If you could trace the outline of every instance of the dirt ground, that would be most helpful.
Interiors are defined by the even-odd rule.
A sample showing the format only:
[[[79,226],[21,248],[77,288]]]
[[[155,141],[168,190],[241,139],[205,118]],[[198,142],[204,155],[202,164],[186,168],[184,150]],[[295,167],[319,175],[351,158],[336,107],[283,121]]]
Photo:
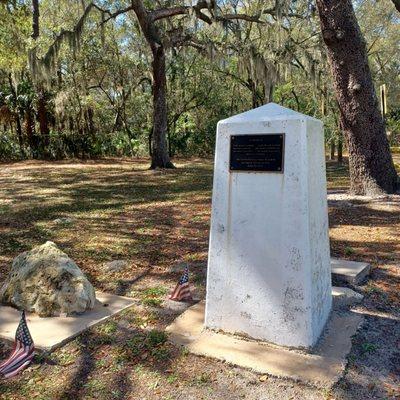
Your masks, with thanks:
[[[24,399],[58,400],[65,399],[158,399],[262,400],[273,399],[400,399],[400,196],[395,195],[380,199],[353,198],[345,195],[348,184],[346,164],[328,163],[330,236],[332,256],[370,262],[373,266],[371,277],[366,283],[353,289],[365,295],[364,302],[356,309],[365,315],[365,323],[353,340],[353,345],[344,376],[333,389],[320,390],[290,381],[264,376],[217,361],[194,356],[169,344],[163,329],[183,310],[171,309],[164,299],[179,277],[184,263],[189,263],[193,283],[199,297],[204,297],[212,178],[212,161],[203,159],[177,160],[178,169],[167,171],[148,171],[148,160],[114,159],[82,162],[24,162],[0,165],[0,282],[4,280],[16,255],[50,239],[76,261],[97,289],[136,298],[136,305],[108,322],[91,330],[50,355],[37,355],[32,366],[19,377],[0,382],[0,400]],[[110,260],[128,260],[128,267],[118,272],[107,272],[102,265]],[[9,344],[0,341],[0,359],[5,358],[10,349]],[[63,217],[70,218],[68,222],[55,221]]]

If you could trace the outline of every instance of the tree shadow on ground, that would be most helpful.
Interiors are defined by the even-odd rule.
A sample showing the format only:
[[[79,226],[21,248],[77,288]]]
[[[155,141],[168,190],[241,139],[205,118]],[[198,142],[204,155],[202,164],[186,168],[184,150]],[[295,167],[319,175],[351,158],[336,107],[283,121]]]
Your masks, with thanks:
[[[373,263],[399,260],[400,240],[400,202],[386,202],[384,199],[377,202],[361,202],[351,201],[350,206],[341,207],[343,206],[330,207],[329,212],[329,219],[332,254],[336,256],[368,261]]]
[[[346,370],[345,375],[339,383],[334,387],[334,393],[338,395],[338,398],[345,400],[367,400],[381,398],[396,398],[400,394],[398,390],[400,387],[400,351],[399,347],[400,339],[400,320],[366,313],[365,316],[365,321],[362,327],[353,341],[352,351],[348,357],[349,365]]]
[[[330,228],[346,225],[375,227],[390,226],[400,223],[400,202],[396,204],[397,207],[391,210],[378,210],[371,207],[371,203],[367,203],[353,200],[351,203],[351,207],[330,207]]]
[[[197,162],[178,170],[150,172],[125,162],[117,166],[101,162],[106,166],[88,163],[75,169],[63,164],[54,169],[35,165],[0,176],[1,198],[11,202],[0,206],[0,242],[2,257],[0,261],[0,281],[8,270],[12,257],[20,252],[49,239],[53,240],[77,262],[88,275],[97,288],[111,292],[127,295],[136,288],[139,297],[144,289],[161,286],[172,288],[182,270],[171,268],[178,263],[188,262],[204,296],[212,173],[210,163]],[[215,361],[189,356],[183,358],[180,349],[167,345],[168,355],[164,353],[164,345],[155,348],[157,357],[167,357],[159,362],[149,351],[136,351],[136,340],[147,335],[146,324],[161,331],[182,311],[166,310],[162,307],[142,307],[142,314],[136,309],[84,334],[65,348],[78,356],[71,363],[56,367],[43,364],[39,370],[27,372],[27,377],[8,382],[4,392],[29,396],[34,390],[27,380],[37,378],[38,388],[44,380],[50,391],[47,399],[62,399],[161,398],[172,393],[177,397],[192,394],[192,398],[207,398],[209,387],[213,387],[215,398],[227,398],[239,392],[228,381],[232,368]],[[354,370],[360,370],[360,378],[353,378],[351,366],[345,380],[355,387],[354,393],[349,388],[340,399],[355,399],[363,397],[351,397],[363,383],[382,373],[396,373],[396,369],[391,369],[398,359],[395,347],[383,357],[388,369],[382,369],[373,362],[373,346],[364,346],[365,343],[379,344],[379,335],[391,335],[392,345],[400,328],[392,322],[383,322],[376,316],[367,316],[371,330],[356,338],[354,356],[360,359]],[[330,221],[333,228],[369,227],[370,223],[389,231],[397,239],[398,214],[394,211],[371,209],[368,204],[355,202],[356,207],[343,207],[339,201],[330,208]],[[337,238],[332,240],[333,254],[339,257],[346,255],[345,249],[351,247],[356,251],[351,257],[368,261],[398,260],[398,240],[384,241],[360,238],[355,230],[353,239]],[[367,295],[365,303],[369,310],[380,310],[394,313],[392,299],[383,301],[386,295],[373,288]],[[394,295],[399,284],[399,276],[380,266],[373,271],[373,282],[391,281],[387,296]],[[243,371],[243,394],[263,397],[264,387],[256,388],[258,376]],[[129,268],[115,273],[105,273],[100,264],[116,258],[124,258],[130,262]],[[328,178],[336,180],[338,191],[346,187],[346,165],[340,171],[328,165]],[[53,220],[62,216],[74,217],[76,222],[65,226],[54,225]],[[216,385],[205,374],[216,375],[221,371],[222,380]],[[285,393],[289,393],[291,385],[277,380],[277,387],[285,386]],[[182,386],[175,388],[166,379],[182,381]],[[302,398],[308,388],[301,388],[301,392],[294,392],[295,398]],[[63,350],[54,353],[55,358],[61,357]],[[359,389],[360,393],[367,396],[369,391]],[[57,381],[57,389],[53,389],[52,380]]]
[[[176,261],[179,255],[206,250],[207,236],[199,233],[208,229],[209,200],[211,185],[211,167],[197,162],[196,167],[190,166],[178,170],[153,172],[126,167],[97,169],[91,164],[85,172],[78,169],[61,168],[44,172],[37,164],[25,170],[20,176],[13,171],[0,177],[0,187],[4,198],[12,202],[5,213],[1,213],[0,238],[2,256],[0,272],[5,270],[15,255],[47,240],[53,240],[75,259],[82,268],[95,279],[99,263],[119,257],[134,259],[138,269],[133,275],[140,274],[151,265],[161,262],[175,252],[172,262]],[[75,221],[68,225],[57,225],[52,221],[63,216],[71,217]],[[122,281],[133,278],[120,277]]]
[[[114,332],[106,333],[98,330],[88,332],[80,336],[78,343],[80,349],[78,359],[78,368],[71,374],[55,399],[63,400],[72,399],[84,399],[91,396],[103,399],[126,399],[138,394],[134,386],[135,380],[135,369],[139,375],[141,368],[156,372],[162,376],[168,376],[171,367],[180,353],[165,342],[166,337],[162,331],[150,331],[131,326],[118,326]],[[107,369],[107,363],[112,363],[112,374]]]

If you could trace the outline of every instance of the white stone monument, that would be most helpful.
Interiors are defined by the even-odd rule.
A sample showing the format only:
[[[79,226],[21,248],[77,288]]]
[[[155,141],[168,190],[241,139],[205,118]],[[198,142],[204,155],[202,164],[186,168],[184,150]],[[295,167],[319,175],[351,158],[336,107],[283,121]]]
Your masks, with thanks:
[[[218,122],[208,270],[205,326],[210,328],[243,335],[280,345],[309,348],[316,343],[328,319],[332,302],[326,183],[323,126],[319,120],[282,107],[273,103],[266,105]]]

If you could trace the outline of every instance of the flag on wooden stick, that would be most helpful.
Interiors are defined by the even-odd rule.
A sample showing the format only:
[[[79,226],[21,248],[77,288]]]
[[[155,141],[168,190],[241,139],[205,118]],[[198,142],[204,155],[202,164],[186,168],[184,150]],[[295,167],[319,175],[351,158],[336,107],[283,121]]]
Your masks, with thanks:
[[[34,344],[28,328],[24,311],[22,311],[21,318],[16,332],[14,346],[10,355],[4,362],[0,363],[0,377],[9,378],[15,376],[29,365],[34,355]]]
[[[169,298],[172,300],[179,301],[192,300],[192,299],[189,282],[189,270],[187,265],[185,269],[184,273],[173,291],[170,295]]]

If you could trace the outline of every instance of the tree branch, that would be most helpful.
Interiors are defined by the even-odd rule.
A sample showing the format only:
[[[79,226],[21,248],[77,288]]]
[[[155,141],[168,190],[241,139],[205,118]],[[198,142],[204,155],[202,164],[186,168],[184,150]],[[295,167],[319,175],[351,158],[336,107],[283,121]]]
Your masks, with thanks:
[[[171,17],[177,15],[183,15],[188,13],[190,8],[189,6],[176,6],[178,7],[165,8],[154,10],[149,13],[152,20],[154,21],[165,18]]]
[[[96,5],[94,5],[98,10],[109,15],[108,17],[101,22],[101,25],[105,24],[107,22],[112,19],[116,18],[118,16],[127,12],[131,10],[133,10],[133,6],[131,5],[123,9],[117,10],[116,12],[112,13],[108,10],[104,10],[99,7]]]
[[[202,12],[203,9],[209,9],[209,3],[204,0],[199,0],[196,5],[192,6],[179,6],[167,8],[163,8],[151,11],[149,13],[150,18],[154,21],[178,15],[184,15],[189,13],[190,9],[193,9],[197,17],[198,18],[209,24],[213,23],[212,22],[211,18]]]
[[[265,21],[260,20],[260,14],[257,14],[252,16],[245,14],[226,14],[224,15],[215,17],[216,21],[233,20],[243,20],[251,22],[261,23],[265,23]]]
[[[282,17],[291,18],[291,17],[295,18],[304,19],[305,17],[304,15],[296,13],[290,12],[288,13],[284,13],[281,15]],[[263,14],[267,14],[272,16],[277,17],[278,15],[277,11],[275,7],[274,7],[264,10],[263,9]],[[398,0],[391,0],[394,1],[400,1]]]

